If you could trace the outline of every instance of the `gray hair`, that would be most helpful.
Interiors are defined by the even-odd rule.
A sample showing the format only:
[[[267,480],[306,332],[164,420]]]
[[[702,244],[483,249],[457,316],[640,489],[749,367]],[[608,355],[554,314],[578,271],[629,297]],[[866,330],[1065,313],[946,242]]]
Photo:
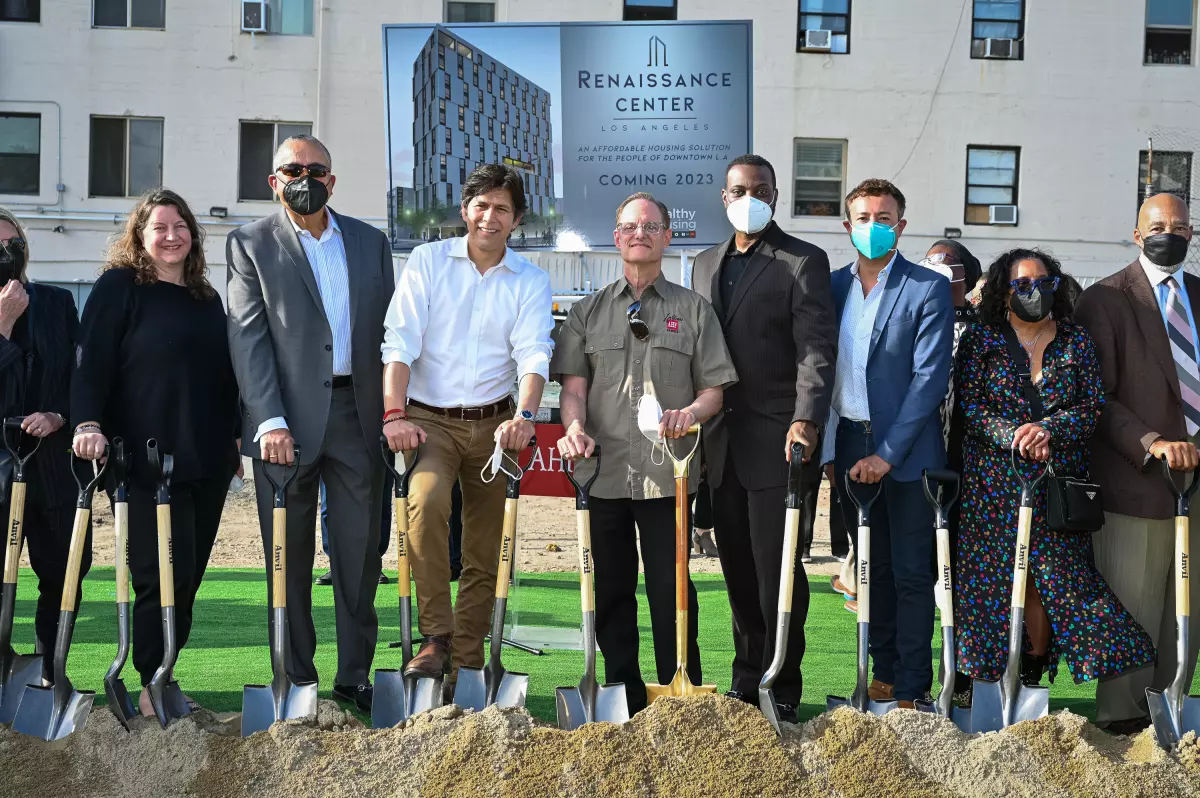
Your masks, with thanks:
[[[288,162],[283,156],[284,151],[288,149],[294,144],[310,144],[315,146],[321,150],[325,157],[326,165],[332,168],[332,159],[329,149],[318,139],[311,135],[305,134],[290,136],[281,142],[275,153],[273,160],[273,170],[277,170],[281,166]]]
[[[17,277],[18,281],[24,281],[29,260],[29,245],[28,234],[25,228],[12,212],[0,205],[0,222],[6,222],[12,225],[16,230],[19,237],[25,240],[25,260],[18,272]]]

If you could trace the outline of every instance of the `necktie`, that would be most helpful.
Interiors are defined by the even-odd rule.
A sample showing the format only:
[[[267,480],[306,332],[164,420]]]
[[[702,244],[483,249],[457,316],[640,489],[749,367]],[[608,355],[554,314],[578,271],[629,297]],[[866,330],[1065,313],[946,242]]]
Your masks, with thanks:
[[[1200,371],[1197,367],[1196,350],[1188,320],[1187,310],[1183,304],[1175,277],[1171,276],[1166,281],[1169,291],[1167,305],[1167,331],[1177,372],[1188,437],[1195,436],[1200,427]]]

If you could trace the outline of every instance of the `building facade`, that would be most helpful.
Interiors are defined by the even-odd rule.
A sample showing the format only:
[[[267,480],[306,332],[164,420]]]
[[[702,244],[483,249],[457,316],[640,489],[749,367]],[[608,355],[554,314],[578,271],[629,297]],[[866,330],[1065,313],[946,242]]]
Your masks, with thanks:
[[[382,227],[397,208],[423,207],[425,189],[455,199],[463,171],[487,144],[507,144],[535,178],[553,174],[535,147],[556,132],[534,126],[534,114],[497,132],[486,85],[476,93],[473,68],[492,74],[460,28],[472,57],[458,80],[458,50],[448,64],[451,89],[444,99],[429,91],[418,133],[432,139],[411,197],[390,190],[385,139],[381,28],[388,23],[423,23],[753,18],[754,24],[754,146],[776,169],[780,194],[776,217],[784,229],[826,248],[836,266],[851,261],[852,250],[840,222],[840,196],[866,176],[893,179],[907,195],[909,224],[900,247],[912,257],[943,235],[959,236],[983,261],[1017,245],[1047,247],[1086,283],[1132,261],[1136,207],[1145,189],[1149,140],[1153,140],[1150,188],[1179,192],[1195,207],[1200,191],[1193,155],[1200,150],[1200,79],[1196,64],[1196,0],[1104,0],[1033,3],[1023,0],[761,0],[744,6],[716,0],[404,0],[353,0],[266,0],[266,32],[243,32],[244,0],[0,0],[0,204],[14,209],[30,229],[33,278],[73,286],[81,300],[138,193],[160,182],[187,197],[205,226],[213,283],[224,292],[224,236],[232,227],[277,210],[266,183],[274,144],[294,132],[313,132],[330,146],[337,180],[331,205]],[[447,100],[448,149],[442,129],[440,99]],[[554,86],[525,86],[549,102]],[[531,192],[540,203],[554,194]]]

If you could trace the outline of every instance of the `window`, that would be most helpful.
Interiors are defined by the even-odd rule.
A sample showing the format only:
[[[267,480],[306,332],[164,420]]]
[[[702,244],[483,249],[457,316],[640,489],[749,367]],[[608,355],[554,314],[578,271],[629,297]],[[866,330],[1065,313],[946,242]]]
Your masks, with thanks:
[[[0,22],[26,22],[35,23],[40,22],[40,0],[0,0]]]
[[[313,0],[267,0],[268,9],[267,16],[268,32],[273,34],[294,35],[313,35]]]
[[[0,113],[0,194],[36,195],[40,193],[40,115],[32,114]]]
[[[1171,193],[1179,197],[1190,206],[1190,193],[1192,177],[1192,167],[1193,153],[1177,151],[1155,151],[1152,158],[1151,195],[1161,193]],[[1143,150],[1139,155],[1138,200],[1137,206],[1139,210],[1146,197],[1146,184],[1149,153]]]
[[[842,54],[849,53],[850,13],[850,0],[800,0],[799,9],[797,51],[828,52]],[[828,43],[824,42],[825,36],[823,32],[829,32]]]
[[[165,0],[93,0],[93,26],[115,28],[142,28],[161,29],[165,28]]]
[[[89,187],[89,196],[135,197],[162,185],[163,122],[162,118],[133,118],[92,116],[91,121]]]
[[[623,21],[647,21],[677,20],[677,0],[624,0]]]
[[[974,0],[971,54],[971,58],[1008,58],[1018,60],[1023,59],[1024,0]],[[1003,41],[989,43],[989,39]]]
[[[267,179],[273,172],[274,154],[280,143],[291,136],[311,134],[311,125],[305,123],[249,122],[244,121],[240,123],[239,177],[238,196],[240,201],[253,200],[271,201],[273,197]]]
[[[841,216],[842,199],[845,193],[844,185],[846,141],[796,138],[794,142],[794,186],[792,216],[821,216],[837,218]]]
[[[461,131],[465,131],[465,107],[459,105],[458,112],[458,129]]]
[[[1192,61],[1192,41],[1194,21],[1193,0],[1146,0],[1146,31],[1144,64],[1190,65]]]
[[[445,21],[449,23],[472,23],[485,22],[489,23],[495,21],[495,2],[446,2]]]
[[[965,224],[991,224],[990,207],[998,205],[1018,205],[1019,147],[981,147],[969,146],[968,151]]]

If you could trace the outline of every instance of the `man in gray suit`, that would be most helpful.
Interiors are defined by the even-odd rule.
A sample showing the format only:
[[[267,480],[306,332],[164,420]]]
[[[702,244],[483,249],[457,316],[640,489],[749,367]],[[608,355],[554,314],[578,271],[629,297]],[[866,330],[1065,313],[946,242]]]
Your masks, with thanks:
[[[254,458],[254,472],[264,551],[271,551],[272,492],[263,476],[264,464],[292,465],[294,445],[300,448],[299,472],[288,492],[287,557],[287,606],[290,637],[286,668],[294,681],[317,680],[313,657],[317,641],[310,608],[318,485],[323,479],[327,492],[338,655],[333,697],[369,711],[372,693],[368,677],[379,630],[373,602],[381,569],[379,543],[384,467],[378,444],[382,414],[382,375],[379,359],[384,317],[395,284],[391,253],[385,234],[369,225],[325,208],[335,183],[328,149],[311,135],[285,139],[275,155],[270,184],[283,205],[280,212],[229,233],[227,244],[229,339],[244,408],[243,454]]]

